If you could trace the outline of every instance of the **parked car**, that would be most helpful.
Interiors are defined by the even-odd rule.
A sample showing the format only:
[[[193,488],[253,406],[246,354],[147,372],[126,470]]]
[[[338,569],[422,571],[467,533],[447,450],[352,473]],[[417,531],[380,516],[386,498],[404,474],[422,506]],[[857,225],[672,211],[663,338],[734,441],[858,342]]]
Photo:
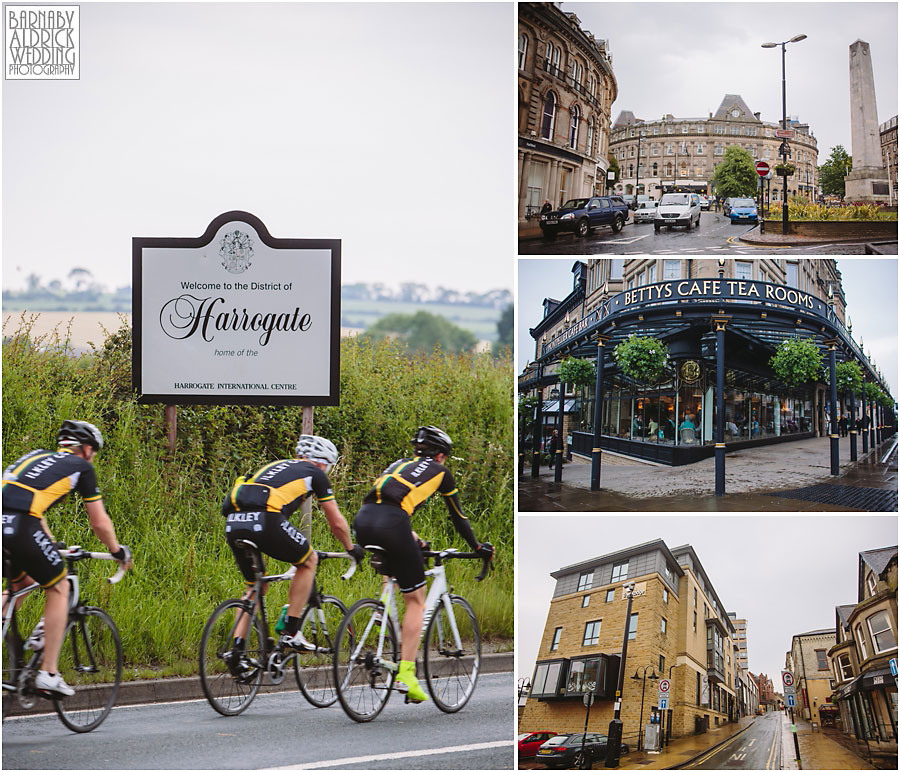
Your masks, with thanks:
[[[583,733],[559,735],[548,740],[540,746],[535,759],[550,768],[568,768],[577,767],[576,761],[580,759]],[[585,750],[592,762],[605,758],[607,742],[607,735],[588,732],[584,740]],[[627,744],[621,743],[620,750],[621,754],[627,754],[629,750]]]
[[[559,232],[572,232],[581,237],[588,236],[594,227],[609,226],[613,232],[619,232],[629,217],[628,207],[620,196],[601,196],[597,197],[570,199],[561,208],[541,215],[539,224],[544,238],[553,240]]]
[[[634,209],[636,205],[636,197],[632,194],[625,194],[621,196],[621,197],[628,207],[630,209]]]
[[[758,222],[758,212],[756,202],[750,198],[737,198],[732,200],[729,215],[732,224],[740,222]]]
[[[634,222],[653,222],[659,202],[649,200],[651,201],[644,201],[639,204],[638,208],[634,213]]]
[[[695,224],[699,227],[701,215],[700,203],[698,194],[692,193],[666,193],[661,197],[654,219],[654,228],[656,232],[663,226],[685,225],[689,230]]]
[[[723,214],[729,217],[732,204],[738,197],[729,197],[724,200],[723,205]]]
[[[535,757],[538,750],[542,744],[558,734],[556,731],[539,731],[521,734],[518,737],[518,759],[531,758]]]
[[[706,211],[710,210],[710,202],[708,197],[703,195],[699,195],[701,210]]]

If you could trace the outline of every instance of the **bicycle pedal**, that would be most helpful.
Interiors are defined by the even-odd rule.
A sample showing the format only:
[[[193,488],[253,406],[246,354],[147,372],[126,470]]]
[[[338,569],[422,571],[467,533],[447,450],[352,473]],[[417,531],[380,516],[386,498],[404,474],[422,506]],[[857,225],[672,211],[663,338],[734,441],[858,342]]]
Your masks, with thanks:
[[[425,701],[411,698],[408,693],[404,693],[404,700],[405,704],[419,704]]]

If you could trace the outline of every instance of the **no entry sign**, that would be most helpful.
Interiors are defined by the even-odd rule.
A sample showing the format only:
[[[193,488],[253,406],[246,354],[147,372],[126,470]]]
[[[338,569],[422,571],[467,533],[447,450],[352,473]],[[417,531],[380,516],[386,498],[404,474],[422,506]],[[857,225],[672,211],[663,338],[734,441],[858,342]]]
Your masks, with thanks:
[[[768,163],[764,161],[758,161],[755,166],[756,171],[759,176],[764,177],[769,173],[770,167]]]

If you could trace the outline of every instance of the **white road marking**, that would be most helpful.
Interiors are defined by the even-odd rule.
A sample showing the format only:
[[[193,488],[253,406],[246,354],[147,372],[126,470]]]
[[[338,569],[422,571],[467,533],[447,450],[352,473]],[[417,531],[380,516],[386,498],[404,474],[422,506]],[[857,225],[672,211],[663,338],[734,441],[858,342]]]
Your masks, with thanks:
[[[637,241],[648,237],[651,234],[645,234],[629,239],[622,239],[605,241],[602,243],[623,244],[631,244]]]
[[[464,752],[504,747],[512,747],[514,742],[507,740],[439,748],[415,750],[409,751],[343,758],[334,760],[277,767],[260,768],[265,772],[279,772],[283,770],[297,770],[320,769],[332,767],[344,767],[348,765],[392,760],[406,758]]]

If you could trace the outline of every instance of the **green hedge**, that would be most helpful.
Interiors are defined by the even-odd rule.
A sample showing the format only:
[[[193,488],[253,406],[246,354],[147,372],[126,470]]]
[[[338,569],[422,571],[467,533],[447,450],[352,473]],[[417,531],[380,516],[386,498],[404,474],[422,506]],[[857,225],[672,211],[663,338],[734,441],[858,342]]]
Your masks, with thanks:
[[[89,565],[85,588],[90,600],[109,609],[121,631],[130,675],[193,673],[202,626],[215,604],[240,592],[243,584],[225,540],[220,504],[234,478],[272,460],[290,456],[301,428],[301,407],[185,406],[178,408],[178,445],[173,458],[168,460],[163,405],[139,405],[130,392],[131,331],[125,324],[93,352],[74,357],[63,334],[36,340],[27,316],[16,331],[3,330],[3,464],[36,447],[52,448],[59,423],[68,417],[92,421],[102,429],[106,443],[96,462],[100,487],[119,536],[135,553],[135,569],[115,588],[105,584],[107,564]],[[513,376],[511,359],[479,355],[451,355],[438,351],[426,356],[408,357],[401,344],[346,338],[341,341],[341,405],[315,409],[315,431],[334,440],[342,455],[331,475],[340,508],[350,522],[375,477],[392,461],[410,452],[409,440],[416,425],[432,423],[444,427],[454,440],[454,459],[448,464],[459,482],[462,504],[479,539],[492,542],[497,549],[496,570],[482,584],[475,584],[476,562],[450,565],[450,581],[477,609],[486,639],[511,640],[513,633]],[[81,502],[71,497],[48,512],[48,524],[57,539],[98,549]],[[414,517],[414,529],[437,546],[467,547],[453,530],[442,501],[432,501]],[[318,572],[324,589],[348,602],[377,591],[377,576],[367,567],[346,585],[337,578],[345,561],[330,561]],[[313,544],[320,549],[339,549],[321,513],[313,519]],[[270,603],[286,602],[287,583],[278,583],[269,594]]]

